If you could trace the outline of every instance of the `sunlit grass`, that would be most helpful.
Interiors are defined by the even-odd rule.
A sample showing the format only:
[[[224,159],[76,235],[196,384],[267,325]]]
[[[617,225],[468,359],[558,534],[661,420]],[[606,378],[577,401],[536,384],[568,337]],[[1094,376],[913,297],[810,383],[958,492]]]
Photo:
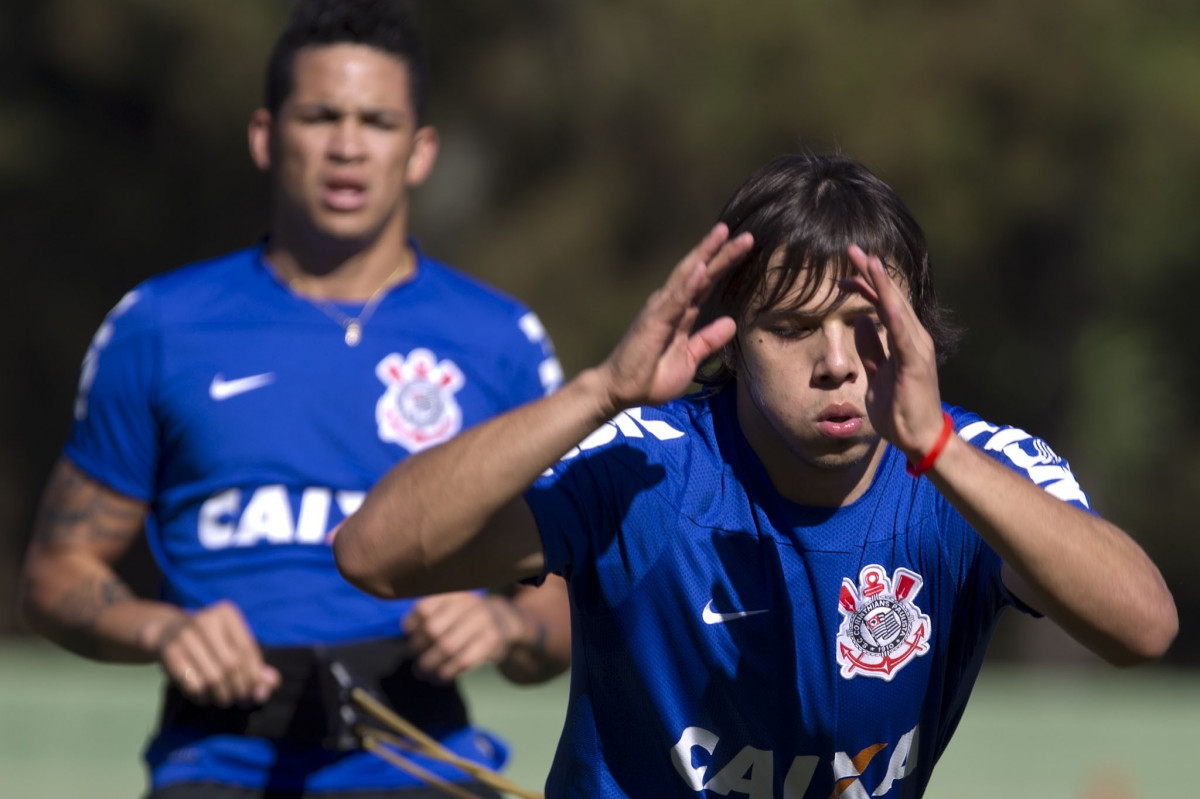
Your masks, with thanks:
[[[1121,671],[1105,667],[1034,669],[988,664],[958,733],[939,765],[927,795],[928,799],[1012,799],[1053,799],[1178,797],[1192,795],[1195,783],[1191,762],[1193,745],[1200,739],[1200,677],[1191,672],[1148,669]],[[85,796],[95,799],[128,799],[142,792],[140,749],[155,717],[159,677],[155,668],[95,665],[34,642],[0,644],[0,772],[4,796],[38,799]],[[533,688],[508,687],[493,671],[473,674],[465,684],[474,717],[509,740],[514,753],[507,775],[522,785],[539,788],[548,770],[568,694],[566,678]],[[662,767],[671,768],[664,749]]]

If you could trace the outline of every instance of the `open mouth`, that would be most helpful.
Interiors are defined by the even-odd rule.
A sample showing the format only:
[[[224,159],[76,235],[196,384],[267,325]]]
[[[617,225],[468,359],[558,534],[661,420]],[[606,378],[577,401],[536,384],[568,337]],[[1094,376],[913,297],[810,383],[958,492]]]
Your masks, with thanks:
[[[826,435],[836,438],[842,438],[856,435],[861,431],[863,423],[862,415],[853,407],[846,405],[841,405],[828,408],[820,415],[817,427]]]
[[[365,204],[367,195],[365,184],[359,181],[347,179],[331,179],[324,182],[322,189],[322,199],[327,206],[337,211],[352,211],[357,210]]]

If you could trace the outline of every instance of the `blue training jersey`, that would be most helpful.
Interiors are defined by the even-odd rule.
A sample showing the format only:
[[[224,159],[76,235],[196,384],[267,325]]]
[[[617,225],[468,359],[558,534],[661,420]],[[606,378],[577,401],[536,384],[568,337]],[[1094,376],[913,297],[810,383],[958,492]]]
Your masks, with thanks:
[[[572,450],[525,494],[543,538],[547,570],[567,577],[573,612],[572,681],[566,724],[547,786],[547,796],[604,799],[679,796],[811,799],[920,796],[963,711],[1000,610],[1015,602],[1000,582],[1001,560],[927,480],[907,476],[904,455],[887,446],[871,486],[856,502],[841,508],[803,508],[779,496],[737,425],[733,390],[623,412]],[[959,435],[1074,505],[1089,505],[1067,465],[1042,442],[1015,428],[994,426],[960,409],[948,407]]]
[[[561,370],[537,317],[516,301],[418,252],[415,274],[386,293],[364,322],[361,343],[348,347],[336,314],[362,314],[363,305],[339,305],[330,313],[278,282],[257,246],[154,277],[125,296],[102,323],[84,360],[73,426],[64,454],[89,476],[123,494],[150,503],[146,534],[163,576],[163,599],[193,610],[226,598],[235,602],[263,646],[298,646],[395,637],[414,600],[382,601],[357,590],[339,577],[328,534],[360,505],[368,489],[396,462],[503,411],[552,391],[561,381]],[[224,734],[201,739],[167,728],[151,743],[147,756],[155,785],[201,779],[251,786],[301,784],[318,791],[413,784],[414,779],[365,753],[337,756]],[[444,744],[497,767],[505,757],[501,743],[469,728],[449,733]],[[437,773],[461,778],[461,774],[424,763]]]

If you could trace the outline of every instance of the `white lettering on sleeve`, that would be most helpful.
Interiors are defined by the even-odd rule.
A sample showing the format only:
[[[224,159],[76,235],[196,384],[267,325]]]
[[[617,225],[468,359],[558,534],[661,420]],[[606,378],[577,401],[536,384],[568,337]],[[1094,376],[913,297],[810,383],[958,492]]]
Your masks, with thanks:
[[[1089,501],[1065,461],[1056,454],[1047,443],[1018,428],[1001,428],[979,421],[965,426],[959,433],[960,437],[968,441],[984,433],[991,433],[990,438],[981,446],[984,450],[1001,452],[1011,464],[1025,472],[1031,481],[1040,486],[1048,493],[1064,501],[1074,501],[1088,508]]]
[[[958,434],[964,440],[969,441],[984,432],[994,432],[998,430],[998,427],[983,421],[977,421],[963,427]]]
[[[547,394],[551,393],[562,385],[564,375],[562,367],[558,359],[553,356],[544,360],[539,364],[538,369],[539,379],[543,388]]]
[[[634,420],[632,416],[626,412],[622,412],[615,417],[612,422],[621,433],[629,438],[644,438],[642,430]]]
[[[579,455],[581,451],[587,451],[610,443],[617,438],[618,432],[628,438],[644,438],[643,430],[659,441],[666,441],[684,437],[685,433],[660,420],[648,420],[642,418],[642,408],[636,407],[620,413],[611,420],[603,424],[562,456],[561,461],[567,461]],[[548,477],[553,474],[553,469],[548,469],[541,474]]]
[[[106,348],[114,333],[113,322],[139,300],[139,294],[136,290],[126,293],[107,315],[95,334],[85,354],[78,383],[74,411],[75,420],[82,420],[86,417],[88,408],[87,399],[97,374],[101,352]]]
[[[1050,482],[1064,479],[1071,478],[1071,474],[1069,470],[1060,465],[1043,465],[1039,466],[1031,466],[1026,470],[1031,480],[1039,485]]]
[[[1090,507],[1088,500],[1077,481],[1073,479],[1066,479],[1044,486],[1044,490],[1056,497],[1064,501],[1077,501],[1086,507]]]
[[[985,450],[1002,451],[1013,444],[1033,437],[1024,431],[1016,428],[1007,428],[996,433],[990,438],[985,446]]]
[[[608,443],[615,439],[618,431],[614,423],[610,421],[600,426],[586,437],[575,447],[569,450],[561,459],[566,460],[577,456],[580,452],[592,449]]]
[[[656,438],[661,441],[673,440],[684,436],[684,432],[673,427],[666,422],[659,420],[647,420],[642,418],[643,408],[636,407],[624,412],[634,419]]]
[[[543,341],[546,337],[546,333],[544,327],[539,318],[534,312],[530,311],[523,315],[518,321],[518,326],[531,343],[537,343]]]

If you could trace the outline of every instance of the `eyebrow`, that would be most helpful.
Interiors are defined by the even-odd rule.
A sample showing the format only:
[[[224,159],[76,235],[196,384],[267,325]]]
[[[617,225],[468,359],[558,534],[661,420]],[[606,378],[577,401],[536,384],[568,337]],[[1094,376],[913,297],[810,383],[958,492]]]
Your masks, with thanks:
[[[878,310],[863,298],[860,303],[856,303],[855,298],[851,297],[841,303],[834,306],[827,306],[818,310],[805,310],[780,306],[760,311],[756,316],[760,319],[781,319],[810,320],[823,318],[832,314],[839,313],[858,316],[865,315],[878,316]]]
[[[337,102],[326,100],[297,101],[296,107],[299,112],[306,113],[316,112],[338,116],[353,115],[364,117],[385,117],[399,119],[404,118],[405,112],[399,108],[383,105],[375,105],[352,109],[348,109]]]

